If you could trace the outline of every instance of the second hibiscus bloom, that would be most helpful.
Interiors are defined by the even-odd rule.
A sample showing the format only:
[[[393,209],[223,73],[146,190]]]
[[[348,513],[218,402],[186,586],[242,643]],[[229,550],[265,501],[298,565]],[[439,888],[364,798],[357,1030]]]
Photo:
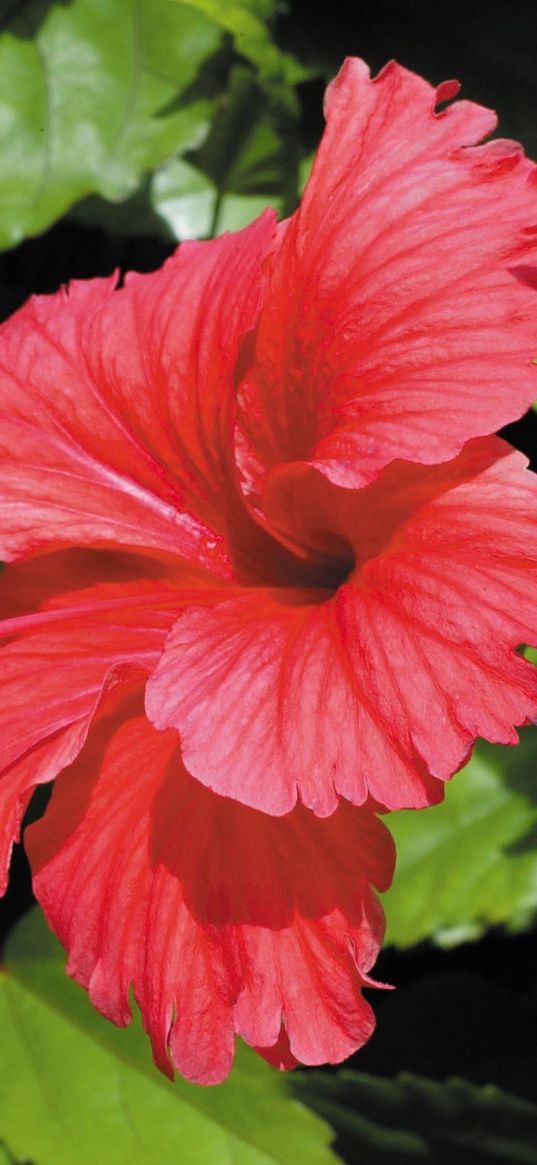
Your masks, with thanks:
[[[372,81],[362,61],[349,61],[329,92],[327,129],[300,211],[279,227],[270,212],[245,231],[205,244],[187,244],[156,274],[78,284],[58,296],[32,301],[5,325],[0,336],[1,441],[0,513],[4,608],[1,813],[5,861],[34,786],[60,774],[47,814],[27,835],[37,894],[69,954],[69,968],[111,1020],[127,1023],[131,982],[160,1066],[208,1083],[229,1071],[236,1031],[276,1063],[338,1061],[362,1043],[372,1030],[372,1012],[360,994],[382,938],[382,915],[371,888],[388,885],[394,864],[390,837],[373,811],[431,804],[478,737],[516,742],[515,727],[537,716],[536,671],[515,652],[520,643],[536,641],[537,490],[522,457],[489,433],[521,413],[536,394],[537,305],[530,269],[536,252],[537,196],[533,167],[514,143],[475,144],[495,126],[491,112],[463,101],[436,112],[453,87],[438,91],[394,64]]]

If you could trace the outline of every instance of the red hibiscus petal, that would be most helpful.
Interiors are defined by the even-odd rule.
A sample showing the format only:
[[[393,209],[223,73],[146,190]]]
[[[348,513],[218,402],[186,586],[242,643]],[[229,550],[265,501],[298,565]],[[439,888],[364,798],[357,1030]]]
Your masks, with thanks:
[[[308,460],[337,484],[353,487],[371,482],[382,467],[397,458],[435,464],[458,452],[468,438],[489,433],[521,414],[537,395],[537,370],[531,359],[537,355],[536,298],[537,260],[535,168],[515,142],[495,141],[475,147],[497,124],[493,112],[464,100],[437,113],[436,103],[453,94],[453,85],[439,91],[392,61],[372,82],[364,62],[349,59],[327,93],[327,126],[301,208],[282,232],[280,246],[271,263],[271,279],[241,393],[240,451],[250,447],[250,492],[259,492],[266,468],[283,461]]]
[[[85,719],[81,717],[35,747],[25,756],[9,765],[5,771],[0,772],[0,895],[4,895],[8,884],[10,859],[14,843],[19,839],[21,823],[35,788],[40,784],[45,784],[56,776],[57,772],[70,763],[77,755],[85,740],[91,716],[90,711]]]
[[[356,567],[334,595],[302,591],[253,590],[209,610],[186,610],[171,631],[163,654],[147,685],[147,711],[159,729],[175,726],[181,732],[184,761],[190,772],[213,789],[273,815],[288,813],[298,794],[319,816],[333,813],[339,794],[359,804],[369,797],[392,809],[429,804],[442,794],[436,778],[445,780],[463,763],[477,735],[508,744],[518,740],[513,727],[537,716],[536,670],[516,653],[517,644],[534,641],[537,611],[535,535],[537,488],[534,476],[522,470],[526,460],[496,438],[473,442],[455,461],[433,468],[399,464],[389,467],[375,485],[354,494],[317,477],[319,489],[311,494],[312,471],[303,470],[302,508],[305,528],[313,515],[355,547]],[[299,483],[293,470],[296,510],[300,508]]]
[[[386,888],[393,869],[393,846],[387,830],[370,811],[342,805],[330,819],[321,821],[301,807],[284,819],[273,819],[213,794],[185,773],[174,733],[158,734],[143,716],[141,694],[110,694],[77,761],[57,781],[46,816],[26,832],[37,894],[52,925],[69,951],[69,972],[88,989],[94,1004],[117,1024],[130,1021],[129,988],[132,983],[159,1066],[170,1074],[172,1064],[191,1080],[209,1084],[223,1079],[231,1067],[235,1033],[287,1065],[291,1056],[307,1063],[341,1060],[369,1037],[374,1017],[360,993],[382,938],[382,915],[370,883]]]
[[[35,785],[53,780],[59,770],[72,761],[83,744],[103,689],[120,681],[127,667],[142,668],[146,674],[157,662],[168,630],[180,612],[185,593],[163,580],[136,578],[138,564],[126,564],[125,557],[88,552],[64,552],[40,559],[40,572],[32,562],[7,567],[0,581],[0,602],[9,618],[0,623],[0,634],[12,636],[11,641],[0,649],[2,676],[0,788],[0,890],[5,889],[11,847],[18,834],[20,821]],[[33,605],[40,609],[28,614]]]
[[[360,805],[375,791],[375,780],[388,781],[399,806],[429,803],[431,796],[426,770],[413,749],[409,758],[367,690],[369,676],[358,673],[357,662],[362,668],[358,645],[346,640],[347,627],[340,628],[339,604],[299,605],[265,592],[247,594],[208,611],[186,611],[169,634],[165,651],[147,686],[147,713],[160,730],[173,726],[181,731],[183,759],[190,772],[214,790],[270,814],[284,815],[294,807],[298,792],[304,804],[322,817],[334,813],[341,793]]]
[[[244,231],[208,243],[184,245],[162,270],[150,276],[129,276],[125,287],[114,291],[114,279],[74,283],[57,295],[33,299],[0,328],[0,557],[8,561],[46,547],[118,544],[169,551],[228,576],[230,569],[222,535],[222,507],[213,508],[216,495],[228,481],[232,428],[233,375],[241,337],[254,323],[262,287],[262,265],[275,233],[270,212]]]
[[[279,1037],[275,1044],[270,1047],[257,1047],[256,1051],[273,1066],[280,1070],[290,1070],[298,1066],[298,1062],[291,1052],[288,1037],[286,1030],[282,1026]]]

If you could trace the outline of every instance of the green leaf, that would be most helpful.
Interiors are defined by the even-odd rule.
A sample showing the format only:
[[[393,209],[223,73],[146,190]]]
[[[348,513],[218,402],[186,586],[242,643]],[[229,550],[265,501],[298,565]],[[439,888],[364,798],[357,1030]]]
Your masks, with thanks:
[[[478,1087],[459,1079],[451,1079],[443,1084],[403,1072],[395,1079],[378,1078],[345,1070],[333,1076],[317,1072],[294,1075],[292,1085],[295,1094],[331,1123],[338,1133],[337,1146],[345,1159],[353,1165],[360,1161],[372,1165],[415,1165],[419,1162],[441,1162],[445,1165],[510,1165],[516,1163],[534,1164],[537,1158],[537,1105],[521,1100],[490,1085]]]
[[[390,815],[387,820],[397,847],[398,858],[394,884],[383,898],[388,920],[387,941],[403,948],[430,937],[443,946],[475,938],[491,925],[506,924],[515,930],[529,924],[537,911],[537,730],[524,730],[518,749],[479,744],[470,763],[447,785],[444,803],[420,812],[406,811]]]
[[[281,169],[284,163],[285,145],[278,136],[274,125],[266,109],[262,92],[254,77],[247,68],[239,67],[232,70],[228,89],[221,99],[210,133],[196,156],[197,165],[209,176],[221,192],[231,191],[248,194],[269,191],[278,192],[282,183]]]
[[[86,200],[73,210],[72,217],[86,224],[102,227],[112,235],[125,236],[151,235],[171,243],[193,238],[207,238],[215,233],[242,228],[254,220],[269,206],[282,213],[282,201],[280,197],[268,194],[221,194],[210,178],[185,160],[178,158],[158,169],[131,198],[119,205],[95,198]]]
[[[9,1149],[5,1142],[0,1141],[0,1165],[29,1165],[28,1161],[23,1161],[19,1158],[15,1158]]]
[[[230,1078],[219,1087],[203,1088],[178,1080],[173,1085],[152,1066],[146,1038],[137,1019],[127,1030],[118,1030],[93,1009],[84,992],[64,975],[64,955],[37,911],[32,911],[19,925],[7,947],[6,972],[0,976],[0,1019],[2,1035],[0,1050],[0,1131],[12,1153],[35,1160],[35,1165],[91,1165],[159,1165],[170,1162],[187,1165],[292,1165],[302,1161],[317,1165],[336,1165],[336,1159],[327,1146],[330,1134],[326,1126],[288,1095],[285,1078],[245,1047],[239,1046],[236,1066]]]
[[[156,211],[171,226],[176,238],[210,235],[245,225],[269,204],[281,211],[285,206],[294,207],[298,198],[298,158],[294,133],[279,133],[277,120],[269,110],[262,90],[249,69],[239,67],[232,70],[228,89],[217,102],[215,117],[204,145],[191,157],[192,167],[179,159],[154,176],[151,186],[151,202]]]
[[[269,205],[279,212],[282,208],[281,198],[267,193],[239,193],[220,190],[208,176],[192,165],[179,159],[156,173],[151,183],[150,200],[152,207],[173,238],[180,240],[187,238],[202,238],[227,230],[237,230],[251,222]]]
[[[110,233],[124,235],[151,234],[170,242],[192,237],[206,237],[245,226],[270,205],[281,215],[293,212],[299,197],[299,153],[298,128],[300,111],[294,84],[305,74],[271,42],[266,22],[273,14],[274,5],[263,0],[247,0],[228,6],[206,0],[184,0],[185,4],[201,11],[232,36],[242,64],[225,52],[197,80],[189,95],[210,93],[211,120],[202,143],[193,143],[187,157],[176,155],[155,168],[154,174],[147,176],[129,198],[116,202],[93,196],[82,200],[72,212],[78,220],[106,228]]]
[[[278,10],[274,0],[237,0],[231,3],[220,0],[184,0],[222,26],[233,38],[236,50],[255,66],[263,82],[291,87],[313,75],[313,71],[300,63],[291,54],[283,53],[271,39],[268,26]]]
[[[228,88],[216,106],[216,114],[208,137],[193,159],[198,167],[212,179],[217,191],[217,205],[210,234],[224,229],[225,212],[222,201],[229,194],[245,197],[265,195],[265,205],[272,202],[266,195],[280,196],[283,214],[290,214],[295,208],[299,194],[299,160],[298,125],[301,111],[294,86],[314,75],[292,56],[283,52],[273,43],[267,24],[276,6],[257,0],[241,0],[237,3],[221,4],[219,0],[188,0],[217,21],[232,35],[236,51],[255,69],[237,68],[232,72]]]
[[[168,241],[209,237],[226,230],[236,230],[248,224],[270,205],[281,215],[293,209],[298,199],[298,158],[296,136],[292,127],[286,132],[279,132],[280,121],[269,108],[265,95],[251,71],[244,67],[235,67],[230,74],[228,89],[216,100],[214,118],[204,146],[190,155],[190,160],[175,158],[156,170],[128,201],[118,205],[95,199],[87,200],[76,208],[74,214],[85,222],[103,225],[113,234],[156,234]]]
[[[80,199],[94,191],[111,200],[123,200],[136,188],[141,175],[175,154],[197,146],[207,130],[212,107],[208,100],[186,100],[185,91],[193,84],[201,66],[221,44],[222,27],[188,3],[177,0],[114,0],[114,4],[103,4],[101,0],[73,0],[68,4],[32,0],[21,8],[3,2],[0,41],[0,247],[11,247],[26,235],[40,232]]]

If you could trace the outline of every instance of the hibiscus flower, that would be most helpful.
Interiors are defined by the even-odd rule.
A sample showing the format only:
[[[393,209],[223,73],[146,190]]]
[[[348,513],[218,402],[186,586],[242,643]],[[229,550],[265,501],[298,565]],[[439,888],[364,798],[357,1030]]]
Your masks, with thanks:
[[[496,125],[492,112],[464,101],[437,108],[456,93],[452,83],[437,89],[393,63],[372,81],[363,62],[350,59],[328,92],[326,130],[301,208],[280,226],[270,211],[245,230],[207,243],[187,243],[153,275],[93,280],[27,303],[0,332],[0,554],[9,564],[3,577],[1,837],[4,865],[34,787],[58,776],[47,812],[26,834],[37,897],[69,954],[68,969],[112,1021],[127,1024],[131,984],[160,1067],[208,1084],[229,1072],[236,1032],[280,1066],[341,1060],[366,1040],[374,1024],[363,994],[382,936],[382,915],[373,887],[386,888],[394,865],[391,838],[375,811],[432,804],[478,737],[515,743],[515,728],[537,715],[536,672],[515,649],[536,637],[535,481],[521,456],[491,432],[519,415],[537,394],[537,310],[532,263],[537,241],[536,170],[514,142],[475,145]]]

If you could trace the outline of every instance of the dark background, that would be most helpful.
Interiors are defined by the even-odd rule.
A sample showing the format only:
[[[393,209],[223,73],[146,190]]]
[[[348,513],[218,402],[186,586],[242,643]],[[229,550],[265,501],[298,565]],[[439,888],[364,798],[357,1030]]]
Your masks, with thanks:
[[[479,1084],[491,1081],[523,1097],[537,1101],[537,946],[534,933],[511,937],[500,931],[446,953],[425,944],[407,953],[384,950],[375,971],[378,978],[397,985],[397,992],[370,993],[380,1021],[377,1034],[352,1062],[356,1069],[391,1076],[403,1068],[439,1079],[455,1073]],[[465,96],[495,107],[500,115],[500,134],[519,138],[537,159],[537,0],[452,0],[443,4],[430,0],[371,0],[367,3],[336,0],[314,4],[294,0],[276,25],[280,44],[317,69],[318,76],[300,87],[303,116],[303,141],[313,149],[322,131],[321,105],[325,79],[334,74],[345,55],[362,55],[375,71],[392,57],[436,83],[450,77],[460,78]],[[44,234],[0,256],[0,314],[7,315],[31,293],[51,291],[71,278],[106,274],[116,267],[150,270],[161,264],[171,248],[156,238],[122,239],[66,219]],[[0,909],[0,931],[3,936],[31,899],[25,859],[19,848],[15,854],[11,887]],[[532,413],[504,433],[537,464],[537,414]]]

